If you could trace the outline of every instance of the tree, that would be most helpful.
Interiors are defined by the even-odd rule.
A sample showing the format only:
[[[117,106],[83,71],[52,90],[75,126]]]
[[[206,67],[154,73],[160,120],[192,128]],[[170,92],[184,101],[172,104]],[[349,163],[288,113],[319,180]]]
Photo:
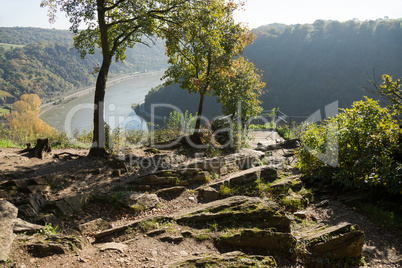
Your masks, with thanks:
[[[370,92],[381,96],[388,100],[391,104],[391,106],[396,114],[400,114],[402,111],[402,98],[401,83],[400,79],[393,81],[392,77],[386,74],[385,73],[382,77],[383,83],[379,84],[378,79],[374,81],[369,81],[373,84],[374,88],[374,89],[367,87],[365,89]]]
[[[250,62],[243,57],[239,57],[233,61],[231,68],[224,70],[220,75],[220,79],[217,79],[213,85],[214,90],[223,106],[223,112],[227,115],[231,115],[232,119],[236,116],[238,116],[243,126],[252,116],[256,116],[262,111],[261,102],[259,98],[265,85],[262,81],[262,77],[258,72],[253,63]]]
[[[182,88],[186,89],[191,93],[196,93],[200,94],[200,99],[198,107],[197,119],[193,136],[195,141],[199,141],[199,133],[201,125],[204,97],[213,93],[213,85],[216,80],[220,78],[220,74],[232,66],[234,57],[242,53],[245,46],[253,41],[254,36],[249,30],[241,25],[234,22],[233,13],[239,6],[232,1],[227,3],[223,0],[209,0],[207,1],[199,1],[196,9],[193,5],[198,1],[191,1],[185,10],[183,9],[176,13],[173,21],[182,21],[180,25],[173,23],[168,23],[168,27],[169,31],[166,37],[167,54],[171,65],[166,72],[165,77],[167,80],[166,84],[179,83]]]
[[[14,136],[14,140],[18,140],[21,142],[28,142],[40,137],[50,136],[54,136],[58,134],[56,130],[48,125],[42,120],[38,116],[40,110],[39,108],[41,101],[38,95],[34,94],[25,94],[20,97],[20,100],[15,102],[13,105],[14,111],[11,113],[4,115],[4,119],[5,118]]]
[[[114,57],[116,61],[123,61],[125,58],[125,52],[128,47],[132,48],[137,43],[146,43],[146,39],[151,40],[151,36],[160,34],[163,24],[167,22],[173,23],[171,15],[187,2],[186,0],[42,0],[41,7],[49,7],[49,15],[50,21],[56,20],[56,13],[58,9],[66,13],[72,24],[70,29],[75,33],[74,42],[75,47],[80,53],[83,58],[87,53],[94,54],[96,46],[100,48],[102,53],[102,62],[97,79],[96,84],[94,103],[94,124],[93,143],[89,155],[93,156],[105,154],[105,140],[104,119],[103,115],[104,111],[104,100],[106,84],[110,67]],[[85,24],[87,28],[84,30],[79,30],[80,24]]]

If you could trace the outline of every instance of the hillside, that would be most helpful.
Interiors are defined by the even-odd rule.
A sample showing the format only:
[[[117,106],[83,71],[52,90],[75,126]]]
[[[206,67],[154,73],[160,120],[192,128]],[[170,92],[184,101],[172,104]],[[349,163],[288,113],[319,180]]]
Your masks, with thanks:
[[[309,115],[317,110],[333,102],[338,100],[341,107],[349,107],[353,101],[362,99],[363,95],[370,95],[363,89],[369,79],[373,79],[373,69],[378,77],[385,73],[397,78],[402,76],[402,52],[400,48],[402,44],[402,19],[397,20],[381,20],[360,22],[354,20],[345,22],[317,20],[314,24],[292,25],[275,24],[264,26],[253,31],[257,37],[254,43],[245,49],[244,55],[264,72],[264,79],[268,93],[262,95],[261,100],[265,109],[279,108],[288,115]],[[163,93],[166,89],[162,89],[157,92],[150,92],[146,99],[146,106],[159,101],[158,94],[165,94],[164,102],[177,104],[176,100],[186,98],[185,105],[195,107],[191,112],[195,113],[199,98],[196,94],[190,95],[184,91],[170,91],[171,94]],[[181,104],[177,105],[184,110],[186,109]],[[211,107],[205,110],[215,109]]]
[[[48,99],[60,95],[67,91],[92,84],[95,80],[94,68],[101,65],[101,56],[99,51],[82,59],[78,53],[73,47],[73,36],[71,32],[64,30],[49,30],[37,28],[0,28],[0,90],[7,92],[16,97],[26,93],[37,93],[41,98]],[[150,47],[140,44],[126,51],[127,58],[124,63],[113,63],[111,69],[111,76],[119,75],[150,70],[159,70],[167,67],[164,52],[164,43],[159,39],[155,46]]]

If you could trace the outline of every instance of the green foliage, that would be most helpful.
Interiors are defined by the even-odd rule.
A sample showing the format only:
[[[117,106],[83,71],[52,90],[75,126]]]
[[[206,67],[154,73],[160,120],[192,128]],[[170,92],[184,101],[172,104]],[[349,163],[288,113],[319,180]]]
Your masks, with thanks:
[[[223,106],[223,111],[225,115],[231,115],[232,119],[238,117],[243,126],[249,121],[251,117],[258,115],[262,111],[261,102],[259,98],[262,94],[262,89],[266,86],[262,81],[262,76],[252,63],[242,57],[239,57],[232,61],[232,66],[227,70],[221,71],[219,79],[214,80],[213,89],[214,87],[215,93]]]
[[[263,80],[269,88],[269,94],[263,94],[260,99],[265,110],[278,106],[288,115],[309,115],[337,99],[341,108],[350,107],[353,101],[362,99],[362,87],[370,77],[368,75],[375,67],[377,73],[386,73],[394,77],[399,77],[401,73],[400,62],[402,35],[402,28],[401,19],[391,20],[378,19],[374,21],[325,21],[324,23],[285,25],[281,24],[273,24],[254,29],[253,32],[257,37],[253,44],[246,47],[243,55],[252,62],[264,73]],[[162,99],[166,103],[171,103],[183,110],[188,110],[194,113],[196,109],[190,110],[189,103],[190,98],[194,107],[199,99],[196,95],[186,93],[178,88],[169,87]],[[221,106],[211,104],[205,110],[214,116],[221,115]],[[145,104],[148,109],[150,103],[162,103],[153,100],[159,100],[158,94],[162,94],[163,90],[148,99]],[[181,103],[182,98],[186,99]]]
[[[57,230],[58,228],[58,226],[53,227],[51,223],[46,223],[43,229],[41,230],[40,230],[39,234],[42,235],[55,235],[61,233]]]
[[[16,145],[11,141],[7,139],[6,140],[2,139],[0,141],[0,148],[14,148],[19,146]]]
[[[368,91],[378,95],[381,95],[391,103],[390,108],[393,109],[395,114],[400,115],[402,112],[402,101],[401,82],[398,78],[395,82],[390,75],[384,74],[382,77],[383,83],[381,84],[376,83],[378,82],[373,82],[373,84],[375,88],[374,90],[372,89],[366,88]]]
[[[252,33],[250,32],[240,24],[236,24],[233,19],[233,12],[239,7],[232,2],[226,3],[222,0],[207,1],[209,2],[201,1],[187,2],[183,9],[174,14],[173,23],[168,23],[169,29],[166,35],[166,43],[170,66],[166,72],[166,84],[179,83],[182,88],[186,89],[191,93],[197,93],[201,96],[197,116],[198,116],[195,128],[197,132],[201,127],[201,118],[202,114],[204,97],[211,94],[214,89],[214,84],[218,83],[223,74],[233,65],[233,57],[237,56],[243,51],[244,47],[252,41]],[[182,22],[180,24],[174,23],[178,21]],[[224,93],[219,93],[223,96]]]
[[[175,131],[179,134],[177,136],[181,134],[191,134],[194,130],[196,118],[190,113],[187,111],[183,114],[180,113],[176,111],[172,111],[174,112],[171,112],[168,119],[164,118],[164,126],[163,128],[167,130]]]
[[[401,134],[401,130],[387,108],[381,108],[377,101],[367,98],[363,101],[355,102],[350,109],[342,109],[338,116],[324,121],[320,125],[314,124],[307,125],[302,133],[301,140],[302,145],[295,155],[299,158],[298,166],[302,171],[310,175],[323,173],[328,170],[332,175],[332,180],[346,187],[373,187],[377,186],[386,187],[389,192],[398,193],[402,190],[401,177],[401,164],[393,161],[392,155],[398,149],[398,139]],[[337,168],[332,168],[327,165],[337,158],[338,162]],[[316,158],[317,153],[327,155],[323,162]]]

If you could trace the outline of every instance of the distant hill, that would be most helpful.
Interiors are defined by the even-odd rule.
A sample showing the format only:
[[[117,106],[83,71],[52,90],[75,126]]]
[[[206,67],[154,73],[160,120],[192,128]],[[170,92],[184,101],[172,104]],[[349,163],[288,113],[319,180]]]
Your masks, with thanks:
[[[73,34],[66,30],[51,30],[36,28],[16,28],[0,28],[0,90],[7,92],[16,97],[26,93],[36,93],[43,98],[51,98],[59,95],[66,91],[89,85],[95,81],[94,67],[101,66],[101,55],[98,50],[94,55],[87,55],[85,59],[81,59],[79,54],[73,47]],[[124,63],[113,63],[111,69],[111,76],[151,70],[159,70],[167,67],[167,61],[165,54],[164,42],[158,40],[155,46],[149,47],[139,44],[132,49],[127,50],[127,58]]]
[[[294,25],[273,24],[261,27],[253,30],[257,37],[254,43],[245,49],[244,56],[251,60],[256,66],[264,72],[264,79],[268,93],[262,95],[261,99],[265,109],[279,108],[288,115],[309,115],[317,110],[333,102],[338,100],[341,107],[348,107],[354,101],[362,99],[362,95],[370,95],[362,89],[367,83],[368,79],[373,79],[373,69],[377,76],[387,73],[397,78],[402,77],[402,19],[396,20],[381,20],[360,22],[354,20],[345,22],[317,20],[314,24]],[[158,94],[164,94],[164,101],[168,103],[176,103],[183,98],[187,98],[183,105],[195,107],[190,112],[195,113],[198,106],[198,96],[189,94],[183,90],[179,91],[173,89],[169,95],[166,89],[161,89],[156,92],[150,92],[146,99],[146,106],[159,101]],[[212,105],[205,110],[216,109]],[[215,111],[211,113],[220,113]]]

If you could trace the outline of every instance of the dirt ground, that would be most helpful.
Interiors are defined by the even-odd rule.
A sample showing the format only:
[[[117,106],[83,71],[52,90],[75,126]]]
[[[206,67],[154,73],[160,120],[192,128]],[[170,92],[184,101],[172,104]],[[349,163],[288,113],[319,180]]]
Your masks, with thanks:
[[[168,243],[163,243],[154,238],[138,233],[129,240],[124,242],[126,246],[122,251],[114,250],[99,251],[100,244],[91,244],[94,240],[91,234],[84,235],[83,239],[87,241],[83,249],[71,255],[66,254],[49,256],[41,258],[33,257],[19,242],[27,239],[24,235],[18,235],[13,245],[9,263],[2,265],[6,267],[36,267],[166,267],[179,260],[191,256],[200,256],[211,255],[219,253],[210,240],[199,241],[192,239],[187,239],[180,244]],[[55,200],[79,193],[97,194],[108,193],[138,171],[133,170],[121,176],[111,176],[112,170],[103,159],[86,158],[88,150],[67,149],[55,150],[43,159],[29,158],[18,154],[19,149],[0,149],[0,199],[7,199],[12,198],[1,191],[1,184],[11,178],[18,179],[48,175],[60,175],[68,177],[67,183],[61,187],[43,193],[48,200]],[[332,198],[326,206],[316,206],[320,201],[319,197],[315,202],[304,210],[309,217],[321,222],[334,224],[346,221],[358,225],[365,234],[364,256],[368,267],[402,267],[402,247],[396,236],[391,232],[385,229],[377,227],[364,216],[352,208],[347,207]],[[185,191],[175,199],[162,201],[159,207],[138,213],[109,205],[90,204],[72,218],[63,221],[60,225],[60,231],[65,231],[75,224],[83,223],[100,217],[110,222],[114,228],[135,220],[156,215],[169,215],[198,205],[197,195],[192,191]],[[137,156],[152,156],[153,154],[140,149],[135,149],[130,152]],[[54,160],[53,155],[67,152],[75,156],[70,159],[66,157]]]

